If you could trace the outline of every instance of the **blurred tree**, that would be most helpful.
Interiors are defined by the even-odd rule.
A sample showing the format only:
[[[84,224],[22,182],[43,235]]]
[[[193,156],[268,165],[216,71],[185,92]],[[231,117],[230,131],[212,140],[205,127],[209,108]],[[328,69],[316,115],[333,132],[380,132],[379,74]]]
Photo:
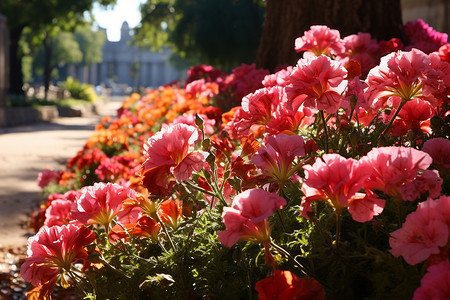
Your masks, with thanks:
[[[92,65],[98,63],[102,62],[102,54],[103,56],[102,48],[105,42],[106,36],[104,31],[93,31],[89,24],[83,24],[76,27],[74,34],[76,40],[82,53],[82,59],[81,64],[87,67]]]
[[[102,49],[106,39],[105,31],[93,31],[89,24],[84,24],[76,27],[74,34],[77,42],[82,53],[82,59],[80,64],[83,69],[84,77],[86,81],[87,78],[88,67],[94,64],[102,62],[102,58],[103,54]]]
[[[50,77],[55,77],[59,74],[54,73],[57,69],[57,67],[62,67],[66,64],[71,63],[78,63],[82,62],[84,56],[76,39],[72,32],[63,31],[59,31],[54,35],[49,38],[50,45],[49,46],[51,55],[49,66]],[[46,67],[44,46],[42,44],[33,54],[33,68],[36,74],[41,75],[43,74]]]
[[[55,33],[54,29],[58,27],[66,30],[73,29],[75,25],[82,21],[84,12],[91,10],[94,2],[98,2],[102,5],[106,5],[115,4],[115,0],[78,0],[74,1],[58,0],[0,0],[0,12],[7,16],[10,42],[9,46],[10,68],[10,93],[22,94],[23,77],[21,63],[23,54],[19,48],[19,43],[23,30],[27,27],[31,29],[43,42],[44,50],[49,51],[50,47],[50,41],[49,37]],[[47,90],[50,76],[48,66],[44,71],[45,84]],[[46,58],[49,65],[51,53],[46,51]]]
[[[331,0],[266,0],[266,13],[263,33],[256,60],[257,66],[273,71],[277,66],[285,64],[294,65],[300,57],[294,50],[294,43],[296,38],[303,35],[305,31],[309,30],[311,25],[326,25],[331,28],[340,30],[341,37],[360,32],[365,32],[369,33],[378,40],[396,37],[404,39],[400,0],[341,0],[337,1]]]
[[[259,44],[264,16],[264,7],[256,1],[252,0],[188,0],[149,0],[141,6],[142,21],[136,32],[134,39],[135,43],[142,46],[150,46],[154,49],[159,49],[165,46],[171,46],[174,53],[182,57],[190,64],[209,64],[227,71],[243,62],[250,63],[254,62],[257,48]]]

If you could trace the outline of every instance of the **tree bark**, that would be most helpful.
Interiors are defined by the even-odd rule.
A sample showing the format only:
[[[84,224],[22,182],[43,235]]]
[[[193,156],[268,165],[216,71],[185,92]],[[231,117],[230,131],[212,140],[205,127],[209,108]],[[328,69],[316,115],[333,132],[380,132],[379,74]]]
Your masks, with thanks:
[[[326,25],[331,28],[339,30],[342,38],[348,35],[360,32],[369,33],[378,40],[386,40],[395,37],[405,40],[403,29],[400,0],[273,0],[266,0],[266,14],[263,32],[256,59],[256,63],[259,68],[264,68],[274,71],[276,67],[285,64],[294,65],[301,56],[294,51],[295,38],[302,36],[305,31],[309,30],[311,25]]]
[[[47,33],[46,31],[45,36],[43,41],[44,51],[44,81],[44,99],[47,100],[49,88],[50,84],[52,67],[51,66],[51,56],[52,54],[51,39]]]
[[[13,94],[17,94],[24,95],[23,86],[22,61],[22,57],[19,56],[19,42],[20,38],[25,26],[20,26],[18,27],[9,29],[9,36],[10,40],[9,47],[9,93]]]

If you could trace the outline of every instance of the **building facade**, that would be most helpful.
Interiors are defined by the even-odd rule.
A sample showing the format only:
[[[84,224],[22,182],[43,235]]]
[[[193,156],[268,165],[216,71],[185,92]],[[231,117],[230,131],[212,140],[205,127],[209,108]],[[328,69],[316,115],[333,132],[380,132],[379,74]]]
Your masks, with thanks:
[[[103,85],[110,87],[117,85],[126,85],[130,87],[157,87],[179,79],[183,74],[168,64],[168,59],[171,53],[169,49],[165,49],[161,52],[155,52],[130,45],[131,36],[128,23],[126,21],[122,24],[120,40],[116,42],[106,41],[103,50],[103,61],[88,68],[79,67],[75,65],[69,66],[68,75],[77,78],[81,81],[96,85]]]

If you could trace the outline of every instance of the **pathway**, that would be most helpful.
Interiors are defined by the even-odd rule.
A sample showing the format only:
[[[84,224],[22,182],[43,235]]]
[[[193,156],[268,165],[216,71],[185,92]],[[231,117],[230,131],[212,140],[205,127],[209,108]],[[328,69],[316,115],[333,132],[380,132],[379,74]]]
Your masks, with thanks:
[[[82,117],[66,118],[61,118],[49,123],[41,123],[9,128],[0,128],[0,248],[6,249],[24,247],[29,236],[29,230],[22,225],[29,220],[29,214],[39,206],[41,200],[40,195],[41,190],[36,183],[37,174],[46,167],[59,170],[63,168],[68,159],[76,155],[77,151],[81,149],[103,116],[114,116],[125,98],[114,98],[100,108],[99,115]]]

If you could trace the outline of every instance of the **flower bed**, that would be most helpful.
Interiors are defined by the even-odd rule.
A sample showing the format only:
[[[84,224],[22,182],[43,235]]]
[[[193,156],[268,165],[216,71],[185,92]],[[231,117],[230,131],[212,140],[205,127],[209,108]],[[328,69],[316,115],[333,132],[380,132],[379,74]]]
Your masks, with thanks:
[[[209,66],[192,67],[185,85],[175,84],[148,91],[143,97],[133,93],[123,104],[116,119],[104,118],[83,149],[60,171],[44,170],[37,179],[46,197],[41,209],[33,215],[32,225],[38,233],[28,241],[28,256],[21,269],[22,277],[33,285],[30,296],[49,297],[55,284],[74,288],[87,299],[253,299],[425,299],[450,297],[449,285],[450,211],[449,183],[450,149],[449,133],[450,49],[446,35],[435,32],[421,21],[405,24],[412,44],[406,47],[397,39],[378,42],[363,32],[341,39],[338,31],[322,26],[314,26],[295,42],[295,50],[304,54],[295,66],[288,66],[273,74],[244,64],[228,75]]]

